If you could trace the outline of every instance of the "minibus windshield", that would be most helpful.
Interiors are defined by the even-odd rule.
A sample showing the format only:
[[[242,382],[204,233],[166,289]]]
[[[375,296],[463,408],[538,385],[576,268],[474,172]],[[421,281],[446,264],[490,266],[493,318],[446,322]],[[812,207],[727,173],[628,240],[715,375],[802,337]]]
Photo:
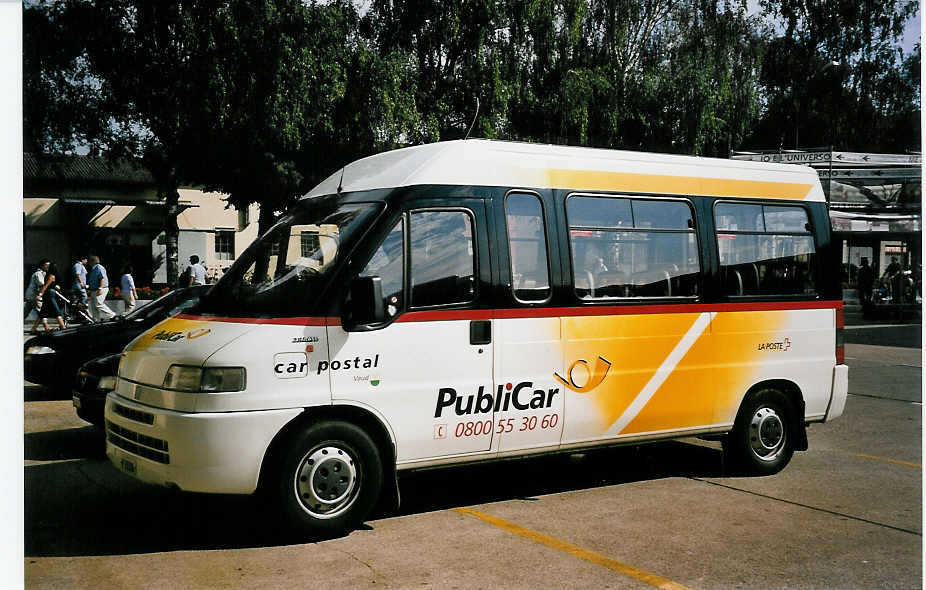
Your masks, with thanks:
[[[334,197],[306,199],[251,245],[229,269],[210,292],[192,312],[196,314],[256,318],[291,317],[307,316],[314,304],[317,293],[323,288],[327,275],[334,267],[340,253],[350,246],[352,239],[368,222],[378,209],[377,205],[368,203],[339,204]]]

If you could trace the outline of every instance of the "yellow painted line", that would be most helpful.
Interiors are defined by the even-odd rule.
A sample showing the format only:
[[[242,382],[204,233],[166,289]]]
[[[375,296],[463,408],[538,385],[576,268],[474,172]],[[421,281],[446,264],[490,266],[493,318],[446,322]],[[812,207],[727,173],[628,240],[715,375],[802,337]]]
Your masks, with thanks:
[[[580,559],[596,564],[664,590],[692,590],[687,587],[660,576],[623,563],[598,553],[564,541],[520,526],[496,517],[468,508],[456,508],[455,511],[462,514],[473,516],[504,530],[557,550],[570,554]]]
[[[888,462],[889,463],[911,467],[921,469],[923,465],[916,463],[905,461],[882,457],[863,454],[853,453],[852,456],[868,459]]]

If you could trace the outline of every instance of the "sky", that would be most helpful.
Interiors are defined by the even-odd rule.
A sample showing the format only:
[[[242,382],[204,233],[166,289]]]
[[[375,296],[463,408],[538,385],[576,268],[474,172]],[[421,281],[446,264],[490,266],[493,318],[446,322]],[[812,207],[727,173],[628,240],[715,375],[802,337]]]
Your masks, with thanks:
[[[907,24],[904,30],[902,44],[901,44],[905,54],[911,53],[916,43],[920,42],[922,33],[921,24],[922,3],[920,9],[912,19]]]

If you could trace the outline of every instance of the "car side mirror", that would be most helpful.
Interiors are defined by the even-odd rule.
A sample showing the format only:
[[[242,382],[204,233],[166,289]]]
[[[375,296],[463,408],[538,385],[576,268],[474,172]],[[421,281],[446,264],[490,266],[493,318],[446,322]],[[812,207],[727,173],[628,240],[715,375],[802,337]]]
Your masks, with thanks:
[[[381,278],[377,276],[371,277],[359,277],[350,283],[349,298],[345,303],[343,326],[349,329],[357,326],[369,324],[380,324],[386,320],[382,292]]]

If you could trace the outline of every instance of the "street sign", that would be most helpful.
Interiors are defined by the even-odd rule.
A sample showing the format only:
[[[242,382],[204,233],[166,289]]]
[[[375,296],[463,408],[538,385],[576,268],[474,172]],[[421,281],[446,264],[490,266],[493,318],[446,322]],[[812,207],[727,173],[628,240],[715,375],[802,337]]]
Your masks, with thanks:
[[[843,168],[821,168],[817,170],[820,178],[841,181],[859,181],[870,185],[872,181],[877,181],[876,184],[889,184],[893,182],[907,182],[922,179],[922,169],[918,167],[905,167],[903,168],[853,168],[849,169]]]
[[[736,160],[767,162],[809,165],[815,163],[829,163],[831,154],[829,151],[817,151],[813,152],[788,152],[776,153],[748,154],[738,153],[730,158]]]
[[[921,154],[884,154],[872,153],[831,151],[814,151],[802,152],[795,151],[791,152],[769,153],[736,153],[730,158],[737,160],[812,165],[830,165],[830,160],[832,156],[832,165],[854,164],[863,165],[922,165],[922,158]]]

